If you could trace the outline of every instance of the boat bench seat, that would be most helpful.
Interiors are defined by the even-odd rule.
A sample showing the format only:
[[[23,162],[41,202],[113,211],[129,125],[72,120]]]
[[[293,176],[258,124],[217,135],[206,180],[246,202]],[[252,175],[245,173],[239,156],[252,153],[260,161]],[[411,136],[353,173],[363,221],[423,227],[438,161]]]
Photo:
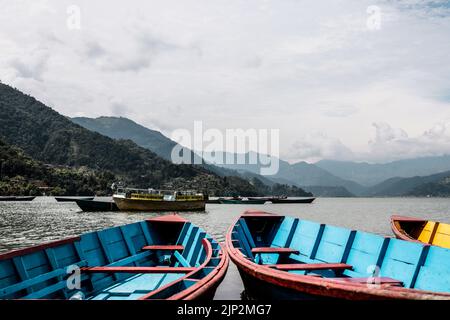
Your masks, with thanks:
[[[280,270],[288,271],[291,270],[329,270],[329,269],[336,270],[341,270],[352,269],[352,266],[347,264],[341,263],[313,263],[311,264],[282,264],[266,265],[266,266]]]
[[[257,248],[252,248],[251,251],[254,254],[299,254],[299,251],[295,249],[290,248],[270,247],[255,247]]]
[[[184,250],[184,246],[180,245],[150,245],[142,247],[142,250],[160,250],[177,251],[182,251]]]
[[[81,272],[96,273],[187,273],[197,270],[193,267],[133,267],[129,266],[117,267],[104,267],[98,266],[100,267],[87,267],[81,268]]]
[[[329,280],[348,283],[358,283],[365,284],[363,283],[372,284],[386,284],[399,285],[403,285],[403,282],[399,280],[387,277],[359,277],[355,278],[328,278]]]

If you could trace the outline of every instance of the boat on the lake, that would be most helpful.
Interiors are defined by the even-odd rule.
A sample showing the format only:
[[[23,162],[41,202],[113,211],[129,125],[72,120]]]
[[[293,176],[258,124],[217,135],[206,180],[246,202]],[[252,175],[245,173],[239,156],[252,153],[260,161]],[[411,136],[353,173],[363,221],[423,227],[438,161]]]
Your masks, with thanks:
[[[311,203],[316,199],[314,198],[271,198],[270,201],[275,204],[284,204],[303,203],[307,203],[307,204]]]
[[[228,266],[228,257],[217,241],[200,228],[179,216],[174,214],[152,218],[130,224],[84,234],[79,236],[0,254],[0,299],[66,299],[89,300],[143,300],[166,299],[171,300],[212,299],[218,286],[223,279]]]
[[[31,201],[35,199],[37,197],[33,196],[0,196],[0,201]]]
[[[226,235],[226,246],[231,259],[237,266],[243,281],[247,294],[252,297],[267,299],[286,299],[330,298],[356,300],[385,299],[450,299],[450,250],[444,248],[396,239],[359,231],[313,222],[292,217],[257,211],[249,211],[237,218]]]
[[[266,203],[266,201],[270,201],[271,198],[269,197],[248,197],[249,200],[264,200]]]
[[[221,199],[220,202],[222,204],[263,204],[267,201],[263,199],[243,199],[239,200],[231,199]]]
[[[119,209],[113,200],[89,200],[77,199],[75,201],[80,208],[84,211],[89,212],[93,212],[112,211],[119,211]]]
[[[0,196],[0,201],[14,201],[15,197],[13,196]]]
[[[150,211],[154,212],[167,211],[204,211],[206,201],[202,193],[198,193],[195,191],[178,191],[166,190],[144,189],[121,188],[113,195],[113,199],[119,209],[125,211]]]
[[[96,197],[93,196],[91,197],[55,197],[55,200],[58,202],[76,202],[76,200],[92,200]]]
[[[446,248],[450,248],[450,224],[447,224],[418,218],[401,216],[396,215],[391,217],[391,227],[397,238],[409,241],[414,241]]]

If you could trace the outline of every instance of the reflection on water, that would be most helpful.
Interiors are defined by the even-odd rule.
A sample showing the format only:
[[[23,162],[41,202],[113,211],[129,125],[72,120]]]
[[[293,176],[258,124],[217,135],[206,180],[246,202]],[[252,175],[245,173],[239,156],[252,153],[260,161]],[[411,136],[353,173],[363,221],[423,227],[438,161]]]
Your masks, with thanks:
[[[219,241],[224,241],[226,232],[233,220],[242,212],[249,209],[256,209],[299,217],[305,219],[386,235],[392,235],[388,218],[393,214],[413,216],[450,223],[450,199],[446,198],[343,198],[319,198],[312,204],[275,204],[253,205],[233,205],[207,204],[206,212],[200,213],[181,213],[185,218],[202,227]],[[49,197],[39,197],[31,202],[0,202],[0,252],[7,251],[54,240],[78,235],[82,233],[141,220],[159,214],[155,213],[137,213],[115,212],[93,213],[82,212],[75,203],[59,203]],[[216,295],[216,299],[240,299],[243,289],[239,274],[235,266],[230,262],[229,270]]]

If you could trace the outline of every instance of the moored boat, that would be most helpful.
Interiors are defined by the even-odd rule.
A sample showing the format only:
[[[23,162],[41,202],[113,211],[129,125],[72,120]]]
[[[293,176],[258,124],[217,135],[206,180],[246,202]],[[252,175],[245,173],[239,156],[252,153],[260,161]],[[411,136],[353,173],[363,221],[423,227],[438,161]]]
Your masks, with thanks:
[[[450,250],[443,248],[405,241],[354,230],[263,212],[251,211],[245,213],[236,220],[229,230],[226,237],[226,246],[231,259],[237,265],[247,293],[252,297],[271,299],[294,299],[329,298],[356,300],[385,299],[450,299]]]
[[[91,197],[55,197],[55,200],[58,202],[76,202],[76,200],[92,200],[96,197],[93,196]]]
[[[206,201],[204,198],[203,194],[192,191],[173,191],[149,189],[143,189],[121,188],[113,195],[113,199],[119,209],[125,211],[148,211],[152,212],[171,211],[204,211]]]
[[[0,254],[0,299],[67,299],[100,300],[207,299],[212,299],[218,286],[223,279],[228,266],[228,257],[217,242],[203,230],[177,215],[165,215],[143,221],[84,234],[80,236],[52,242],[32,247]],[[73,285],[79,280],[79,286]]]
[[[0,201],[14,201],[15,197],[13,196],[0,196]]]
[[[16,196],[14,200],[12,201],[32,201],[37,197],[33,196]]]
[[[401,216],[396,215],[391,217],[391,227],[397,238],[409,241],[421,242],[422,243],[439,246],[446,248],[450,248],[450,224],[447,224],[418,218]]]
[[[84,211],[91,212],[112,211],[119,211],[119,209],[113,200],[87,200],[79,199],[75,201],[80,208]]]
[[[0,199],[0,201],[31,201],[35,199],[35,196],[1,196]]]
[[[273,198],[269,200],[275,204],[287,204],[300,203],[304,203],[308,204],[313,202],[316,199],[314,198]]]
[[[244,199],[240,200],[228,199],[223,199],[219,201],[222,204],[263,204],[267,201],[263,199]]]

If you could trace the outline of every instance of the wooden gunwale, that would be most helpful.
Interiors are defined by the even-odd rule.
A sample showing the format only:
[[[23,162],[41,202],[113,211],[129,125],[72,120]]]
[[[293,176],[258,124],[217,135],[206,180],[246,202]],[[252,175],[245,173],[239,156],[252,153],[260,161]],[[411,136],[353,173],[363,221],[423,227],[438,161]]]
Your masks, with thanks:
[[[450,299],[450,293],[439,293],[428,291],[391,286],[380,286],[380,288],[375,288],[366,284],[356,283],[346,283],[342,281],[336,281],[329,279],[305,275],[292,274],[287,272],[274,269],[263,265],[259,265],[247,259],[238,249],[233,246],[231,235],[234,227],[240,218],[246,218],[246,213],[236,218],[226,234],[226,248],[232,261],[244,272],[250,276],[265,282],[281,287],[316,296],[321,296],[353,300],[386,299],[435,300]],[[260,212],[261,217],[268,213]],[[257,212],[252,212],[253,216]]]
[[[401,228],[401,222],[409,222],[424,223],[427,221],[422,219],[410,217],[401,216],[397,215],[392,215],[390,221],[391,229],[397,238],[403,240],[419,243],[424,244],[424,243],[416,239],[409,235],[406,231]]]

